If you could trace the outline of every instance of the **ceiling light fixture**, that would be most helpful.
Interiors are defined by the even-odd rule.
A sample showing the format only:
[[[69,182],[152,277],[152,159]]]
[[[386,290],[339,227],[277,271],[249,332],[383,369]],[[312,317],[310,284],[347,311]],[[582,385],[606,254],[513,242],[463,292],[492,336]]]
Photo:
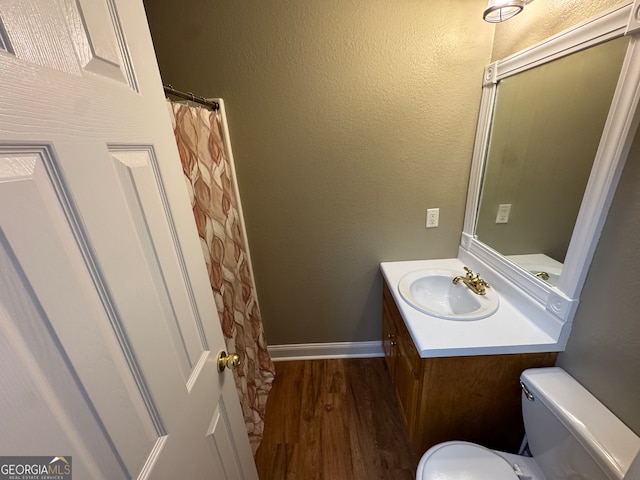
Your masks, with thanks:
[[[521,12],[527,2],[524,0],[489,0],[487,7],[483,14],[483,19],[488,22],[493,23],[499,23],[509,19]]]

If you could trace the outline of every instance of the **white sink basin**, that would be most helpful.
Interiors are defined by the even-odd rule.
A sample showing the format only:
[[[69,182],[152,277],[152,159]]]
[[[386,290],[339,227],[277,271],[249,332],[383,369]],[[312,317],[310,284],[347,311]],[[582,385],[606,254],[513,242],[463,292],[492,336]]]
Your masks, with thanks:
[[[472,291],[461,281],[455,286],[452,278],[463,273],[454,270],[442,269],[424,269],[411,272],[402,277],[398,284],[399,293],[406,302],[416,309],[426,314],[444,319],[455,320],[476,320],[485,318],[495,313],[499,305],[499,298],[496,292],[491,288],[487,288],[485,295],[478,295]]]

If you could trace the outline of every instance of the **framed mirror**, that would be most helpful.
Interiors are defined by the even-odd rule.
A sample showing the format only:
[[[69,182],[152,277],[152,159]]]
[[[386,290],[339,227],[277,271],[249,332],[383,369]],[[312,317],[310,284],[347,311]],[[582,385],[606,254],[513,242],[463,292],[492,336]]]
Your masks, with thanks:
[[[553,286],[557,284],[611,104],[630,37],[623,36],[588,48],[503,79],[497,83],[475,230],[477,239]]]
[[[639,6],[630,1],[507,58],[489,65],[485,70],[483,90],[460,253],[490,267],[560,321],[571,322],[586,275],[638,122],[637,106],[640,95]]]

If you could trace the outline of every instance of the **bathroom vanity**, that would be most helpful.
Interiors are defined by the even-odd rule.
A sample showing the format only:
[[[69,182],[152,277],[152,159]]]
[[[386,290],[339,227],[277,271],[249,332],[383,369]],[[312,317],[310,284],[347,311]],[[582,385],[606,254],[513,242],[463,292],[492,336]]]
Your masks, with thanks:
[[[451,440],[466,440],[508,452],[517,451],[524,432],[521,416],[519,374],[529,367],[552,366],[566,344],[585,279],[638,123],[640,72],[640,3],[627,0],[595,17],[486,67],[482,80],[482,96],[462,234],[457,259],[381,263],[384,278],[382,335],[385,355],[411,441],[419,455],[436,443]],[[483,299],[465,313],[469,305],[456,298],[461,291],[449,292],[449,277],[435,271],[448,269],[455,284],[462,283],[473,290],[480,286],[479,277],[466,277],[464,267],[479,273],[499,296],[498,309],[487,308],[484,315],[478,315]],[[406,275],[415,275],[407,287]],[[438,306],[442,298],[446,308]]]
[[[501,298],[500,311],[488,318],[477,320],[449,320],[430,316],[416,310],[401,298],[397,289],[398,281],[405,272],[434,265],[463,269],[458,259],[415,262],[384,262],[382,341],[388,369],[395,388],[408,434],[416,453],[422,453],[435,444],[450,440],[466,440],[504,451],[518,452],[524,433],[521,411],[521,392],[518,375],[524,370],[533,367],[554,366],[558,347],[551,337],[516,311],[507,299]]]

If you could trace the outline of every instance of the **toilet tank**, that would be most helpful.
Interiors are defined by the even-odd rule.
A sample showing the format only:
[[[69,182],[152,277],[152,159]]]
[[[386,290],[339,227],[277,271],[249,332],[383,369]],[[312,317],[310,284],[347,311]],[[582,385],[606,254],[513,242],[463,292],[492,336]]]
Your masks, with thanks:
[[[570,375],[559,367],[527,369],[521,375],[521,381],[534,399],[528,399],[523,387],[522,403],[523,415],[530,450],[536,462],[548,480],[582,479],[595,480],[622,480],[640,449],[640,438],[636,435]]]

